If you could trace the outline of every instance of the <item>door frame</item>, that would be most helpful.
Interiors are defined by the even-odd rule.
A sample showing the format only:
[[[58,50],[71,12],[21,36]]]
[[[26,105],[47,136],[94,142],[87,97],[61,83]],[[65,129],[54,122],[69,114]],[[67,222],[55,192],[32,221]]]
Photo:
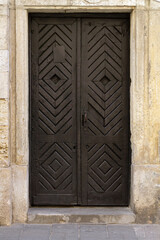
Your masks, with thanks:
[[[84,11],[82,7],[69,7],[65,6],[53,7],[44,4],[44,6],[30,5],[25,5],[21,8],[16,8],[16,23],[17,27],[15,31],[16,35],[16,65],[15,69],[9,69],[16,77],[16,82],[15,95],[12,100],[13,106],[14,109],[15,100],[16,98],[16,112],[12,119],[13,123],[12,133],[10,139],[12,145],[16,142],[16,149],[11,147],[11,153],[14,158],[13,172],[18,178],[13,179],[13,197],[12,199],[14,207],[13,216],[16,220],[21,222],[26,221],[29,207],[30,207],[29,196],[29,180],[28,176],[29,170],[29,126],[28,122],[29,116],[29,103],[28,99],[29,93],[28,82],[29,82],[28,59],[28,15],[31,11],[33,13],[42,12],[48,13],[50,12],[54,13],[59,12],[74,12],[74,13],[87,11],[96,13],[101,12],[105,13],[112,12],[127,12],[131,14],[130,37],[130,74],[131,78],[130,97],[131,95],[130,104],[130,113],[131,141],[132,149],[137,149],[136,136],[139,129],[135,122],[144,121],[144,116],[142,113],[139,117],[136,113],[136,107],[134,103],[137,98],[143,101],[145,94],[143,90],[143,85],[141,82],[144,77],[139,69],[141,68],[145,68],[146,59],[145,54],[146,46],[144,46],[145,38],[145,21],[142,22],[138,17],[137,9],[138,9],[137,5],[128,5],[124,7],[120,6],[118,2],[116,7],[110,5],[108,6],[100,6],[96,5],[94,8],[86,6]],[[139,191],[139,184],[135,185],[135,181],[136,167],[131,166],[131,170],[130,207],[133,209],[136,205],[136,201],[137,191]],[[24,194],[22,198],[21,191],[17,191],[16,185],[17,181],[20,181],[20,187],[23,191]],[[131,159],[133,164],[137,159],[137,154],[132,155]],[[23,209],[23,214],[19,215],[19,209]],[[139,49],[137,46],[141,47],[141,53],[139,53]],[[136,29],[136,23],[139,27],[139,30]],[[141,15],[145,18],[145,12]],[[141,64],[138,69],[137,64]],[[23,175],[23,179],[19,177]]]

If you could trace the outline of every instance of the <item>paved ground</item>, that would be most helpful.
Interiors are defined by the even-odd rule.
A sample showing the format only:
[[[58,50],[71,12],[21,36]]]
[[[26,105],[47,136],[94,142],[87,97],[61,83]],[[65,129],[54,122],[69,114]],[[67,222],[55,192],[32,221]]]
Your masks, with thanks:
[[[21,225],[13,225],[10,227],[0,227],[0,240],[136,240],[134,239],[142,240],[146,239],[147,240],[160,240],[160,225],[94,225],[72,224],[64,224],[42,225],[31,225],[23,224]]]

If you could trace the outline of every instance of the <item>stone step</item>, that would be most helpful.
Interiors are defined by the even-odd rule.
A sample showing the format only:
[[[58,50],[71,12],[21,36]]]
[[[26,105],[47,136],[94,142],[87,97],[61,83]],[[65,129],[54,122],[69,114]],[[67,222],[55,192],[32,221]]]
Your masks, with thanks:
[[[28,223],[41,224],[67,223],[73,223],[94,224],[124,224],[135,223],[135,215],[131,209],[126,207],[55,207],[53,208],[30,208],[28,214]]]

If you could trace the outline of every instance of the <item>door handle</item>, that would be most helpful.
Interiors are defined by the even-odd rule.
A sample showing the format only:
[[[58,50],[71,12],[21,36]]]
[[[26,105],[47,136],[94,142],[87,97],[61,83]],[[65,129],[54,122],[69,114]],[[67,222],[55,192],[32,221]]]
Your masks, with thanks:
[[[82,126],[85,126],[86,122],[87,124],[88,117],[87,112],[86,110],[82,116]]]

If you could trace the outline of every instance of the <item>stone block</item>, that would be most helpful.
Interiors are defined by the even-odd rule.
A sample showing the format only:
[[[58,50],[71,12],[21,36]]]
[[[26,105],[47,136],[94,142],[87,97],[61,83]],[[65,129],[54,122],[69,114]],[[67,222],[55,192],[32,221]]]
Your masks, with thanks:
[[[7,4],[9,0],[0,0],[0,4]]]
[[[3,98],[8,98],[9,88],[8,79],[8,75],[10,75],[6,72],[2,72],[4,73],[0,73],[0,99]]]
[[[131,101],[130,109],[131,113],[131,138],[132,146],[133,162],[137,164],[142,164],[142,163],[146,164],[149,162],[150,146],[149,142],[148,123],[148,91],[147,87],[148,81],[148,65],[147,61],[148,53],[148,24],[147,26],[148,18],[148,13],[143,10],[135,10],[132,14],[132,19],[131,33],[133,37],[131,39],[131,89],[130,93]]]
[[[78,225],[76,224],[65,224],[67,225],[61,224],[62,225],[58,224],[54,224],[52,228],[52,233],[50,237],[50,240],[53,240],[64,239],[64,237],[67,239],[73,240],[77,240],[79,239],[78,234]],[[80,238],[83,239],[83,238],[84,237]]]
[[[0,239],[5,240],[20,240],[20,236],[24,226],[19,224],[16,224],[14,225],[9,226],[11,227],[5,226],[2,227],[1,225],[0,232]]]
[[[9,18],[9,9],[7,4],[5,5],[0,5],[0,16],[8,16]]]
[[[16,147],[17,155],[16,160],[16,164],[21,165],[27,165],[28,163],[28,112],[29,114],[28,107],[28,29],[27,27],[28,15],[27,11],[26,11],[19,9],[17,10],[16,11],[16,21],[17,19],[16,28],[17,26],[16,37],[17,44],[16,51],[17,51],[16,60],[16,113]]]
[[[44,5],[44,6],[51,5],[49,6],[60,5],[66,5],[70,4],[68,2],[68,0],[58,0],[60,1],[54,0],[16,0],[16,5],[23,5],[27,6],[28,5],[30,6],[35,5],[39,6]]]
[[[0,99],[0,126],[3,125],[8,125],[8,109],[9,105],[8,104],[8,100],[4,99]]]
[[[25,225],[25,226],[22,233],[21,232],[21,236],[20,239],[25,240],[33,239],[36,240],[47,240],[51,239],[50,237],[51,229],[51,225]]]
[[[137,2],[136,0],[115,0],[117,1],[113,0],[71,0],[71,5],[87,6],[91,5],[92,7],[92,5],[103,6],[101,5],[106,6],[136,6]],[[144,2],[144,0],[139,1],[142,2]]]
[[[11,205],[11,169],[9,168],[0,168],[0,177],[1,181],[0,186],[0,225],[10,225],[11,223],[12,216]]]
[[[133,168],[133,181],[132,185],[133,191],[133,201],[135,206],[136,214],[136,221],[139,223],[160,223],[160,216],[158,210],[160,207],[160,164],[158,165],[145,165],[138,166],[140,165],[134,165]]]
[[[8,50],[0,50],[0,72],[8,72],[9,70],[9,54]]]
[[[81,225],[80,228],[80,233],[81,239],[86,240],[92,239],[93,240],[98,239],[105,240],[109,237],[107,236],[108,234],[107,229],[105,225]],[[79,238],[74,238],[77,239]],[[56,239],[58,240],[58,238]],[[74,239],[73,237],[72,239]]]
[[[70,2],[73,4],[78,5],[95,5],[99,6],[97,5],[110,6],[118,6],[125,7],[129,6],[127,7],[138,6],[145,6],[145,0],[137,0],[139,1],[133,0],[80,0],[82,1],[78,0],[74,0]]]
[[[0,16],[0,49],[7,49],[8,47],[8,39],[9,41],[8,36],[9,38],[8,34],[9,32],[8,29],[9,31],[8,22],[8,16]]]
[[[151,163],[159,163],[160,159],[158,153],[158,146],[159,142],[158,141],[159,137],[160,125],[160,83],[160,50],[159,46],[160,32],[160,11],[150,11],[149,16],[149,87],[149,119],[149,137],[150,155]]]
[[[69,223],[90,224],[125,224],[134,223],[135,221],[135,215],[131,210],[130,208],[122,208],[118,207],[108,208],[104,207],[96,208],[84,207],[68,208],[66,207],[60,208],[56,207],[58,208],[33,208],[29,209],[28,214],[28,223],[42,224],[63,223],[67,224]]]
[[[146,226],[145,224],[144,228],[145,232],[145,236],[146,236],[145,238],[146,240],[149,239],[147,240],[154,239],[152,240],[156,239],[154,240],[158,239],[156,240],[160,239],[160,226],[158,225],[148,225]]]
[[[120,226],[120,225],[115,227],[114,225],[111,225],[107,226],[109,238],[117,240],[120,239],[127,240],[136,239],[136,236],[134,230],[132,226]]]
[[[2,125],[1,127],[0,125],[0,167],[5,167],[9,166],[8,151],[8,126],[6,126]]]
[[[160,9],[160,0],[150,0],[150,8],[156,9]]]
[[[38,6],[45,5],[43,6],[51,5],[49,6],[64,5],[68,6],[70,5],[87,6],[96,6],[94,5],[101,6],[137,6],[145,6],[145,0],[108,0],[58,0],[60,1],[54,0],[16,0],[16,4],[19,5],[23,5],[27,6],[28,4],[29,6],[36,5],[40,5]]]
[[[28,181],[28,168],[25,166],[18,166],[14,165],[16,166],[12,166],[13,184],[13,192],[12,196],[13,206],[13,223],[18,222],[22,223],[26,222],[27,218],[28,206],[29,202]]]

